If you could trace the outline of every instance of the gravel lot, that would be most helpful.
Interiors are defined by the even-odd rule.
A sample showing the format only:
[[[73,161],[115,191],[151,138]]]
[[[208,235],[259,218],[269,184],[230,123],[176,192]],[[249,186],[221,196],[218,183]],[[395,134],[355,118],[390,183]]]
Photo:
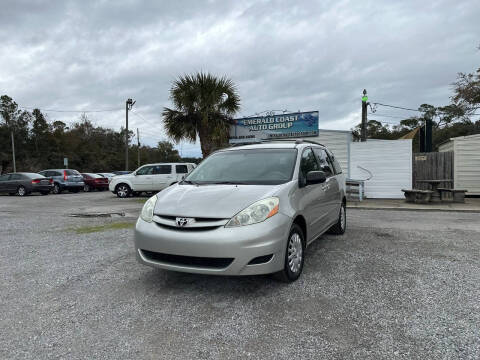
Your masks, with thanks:
[[[0,359],[7,359],[244,359],[480,359],[480,214],[358,210],[349,211],[348,231],[343,237],[323,236],[308,249],[304,274],[297,282],[290,284],[279,283],[267,276],[238,278],[214,277],[168,272],[145,267],[136,263],[132,245],[132,226],[142,205],[139,199],[119,200],[110,193],[98,193],[19,197],[0,196]],[[125,216],[94,218],[76,218],[67,215],[85,212],[124,212]]]

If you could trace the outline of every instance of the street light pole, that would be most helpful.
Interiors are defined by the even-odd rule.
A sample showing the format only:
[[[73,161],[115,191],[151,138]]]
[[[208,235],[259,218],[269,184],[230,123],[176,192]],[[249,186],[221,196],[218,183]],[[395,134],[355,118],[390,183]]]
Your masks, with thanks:
[[[128,153],[129,139],[128,135],[129,131],[128,124],[128,114],[129,110],[131,110],[136,101],[133,101],[130,97],[126,102],[126,126],[125,145],[125,171],[128,171]]]

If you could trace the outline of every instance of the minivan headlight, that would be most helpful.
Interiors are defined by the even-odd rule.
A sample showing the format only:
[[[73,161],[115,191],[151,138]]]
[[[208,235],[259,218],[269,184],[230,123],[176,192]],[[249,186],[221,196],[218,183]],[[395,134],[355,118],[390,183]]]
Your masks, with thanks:
[[[229,222],[224,226],[228,227],[232,227],[248,225],[262,222],[269,218],[278,213],[279,207],[279,199],[276,197],[271,197],[256,202],[241,211],[229,220]]]
[[[141,219],[147,222],[152,222],[153,218],[154,209],[157,201],[157,195],[154,195],[146,201],[143,207],[140,215]]]

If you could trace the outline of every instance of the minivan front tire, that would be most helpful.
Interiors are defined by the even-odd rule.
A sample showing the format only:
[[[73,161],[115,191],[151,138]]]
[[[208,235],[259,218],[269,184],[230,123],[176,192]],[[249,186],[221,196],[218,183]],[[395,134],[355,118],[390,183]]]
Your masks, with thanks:
[[[293,282],[299,278],[303,270],[305,254],[305,247],[306,241],[302,230],[300,226],[294,223],[291,228],[288,237],[284,261],[284,269],[274,275],[276,278],[284,282]]]

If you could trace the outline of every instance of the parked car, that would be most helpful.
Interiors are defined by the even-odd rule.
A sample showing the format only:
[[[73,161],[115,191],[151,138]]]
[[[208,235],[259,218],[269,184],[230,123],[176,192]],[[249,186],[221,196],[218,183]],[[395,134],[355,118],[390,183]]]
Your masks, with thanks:
[[[169,186],[181,180],[187,174],[194,169],[195,164],[189,163],[160,163],[156,164],[149,164],[142,166],[130,174],[124,175],[118,175],[113,177],[109,185],[109,190],[120,198],[124,198],[141,192],[147,192],[160,191]]]
[[[106,178],[110,181],[115,175],[116,174],[110,173],[97,173],[97,174],[102,176]]]
[[[84,187],[84,191],[87,192],[94,190],[98,190],[100,191],[107,190],[109,182],[107,178],[103,176],[97,174],[91,173],[82,173],[83,180],[85,184]]]
[[[31,173],[22,172],[18,173],[13,173],[5,174],[0,176],[0,192],[4,192],[13,195],[24,196],[30,193],[37,192],[41,193],[43,195],[47,195],[53,190],[53,180],[45,177],[37,173]]]
[[[326,231],[336,234],[343,234],[346,227],[346,210],[345,179],[339,164],[326,147],[316,143],[297,141],[274,141],[229,148],[215,152],[206,159],[182,181],[157,194],[146,201],[135,227],[135,246],[137,259],[142,264],[176,271],[222,275],[245,275],[275,273],[284,281],[295,281],[300,275],[304,266],[305,248]]]
[[[77,170],[71,169],[49,169],[38,172],[44,176],[53,179],[54,186],[52,192],[55,194],[60,194],[62,191],[67,190],[75,193],[83,189],[84,185],[83,177]]]

